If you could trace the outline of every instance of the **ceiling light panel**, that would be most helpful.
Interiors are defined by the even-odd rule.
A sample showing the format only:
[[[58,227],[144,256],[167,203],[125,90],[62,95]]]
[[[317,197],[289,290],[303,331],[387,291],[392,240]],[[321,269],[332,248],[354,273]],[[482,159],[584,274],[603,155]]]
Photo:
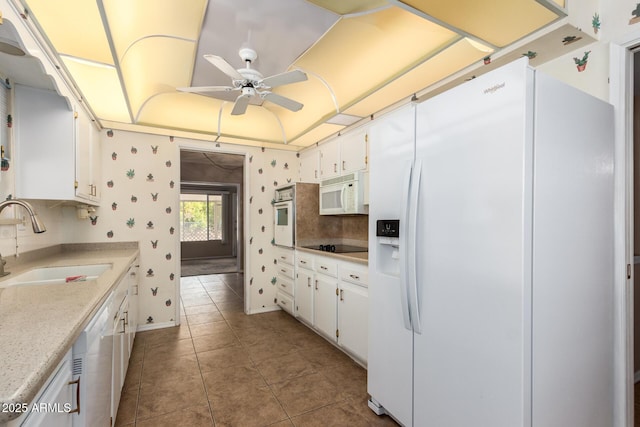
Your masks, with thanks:
[[[346,0],[337,2],[334,0],[308,0],[312,3],[341,15],[360,13],[383,7],[388,5],[388,1],[384,0]]]
[[[95,1],[77,0],[58,1],[44,0],[28,0],[27,5],[38,23],[42,28],[58,53],[107,64],[115,64],[112,56],[99,11]]]
[[[131,109],[135,118],[139,114],[146,101],[156,94],[166,92],[174,92],[176,87],[185,86],[190,79],[192,62],[195,51],[195,44],[191,42],[172,38],[158,37],[142,39],[129,49],[126,55],[121,61],[121,71]]]
[[[402,3],[416,10],[454,27],[498,47],[503,47],[541,28],[557,19],[557,15],[535,0],[401,0]]]
[[[477,44],[471,42],[467,39],[462,39],[389,84],[385,86],[346,110],[345,113],[361,116],[366,116],[377,112],[396,102],[407,100],[414,94],[472,64],[483,59],[487,55],[487,51],[477,49]]]
[[[152,126],[189,131],[202,132],[217,135],[219,130],[222,136],[241,136],[242,138],[283,143],[282,129],[276,117],[269,111],[260,107],[249,106],[245,115],[241,116],[233,116],[229,115],[234,104],[209,97],[179,92],[159,94],[150,99],[145,105],[138,118],[138,123]],[[219,116],[221,107],[224,112]],[[221,116],[220,127],[218,120]]]
[[[295,66],[312,71],[326,81],[335,94],[340,110],[348,107],[419,64],[443,47],[451,43],[461,36],[442,27],[399,8],[390,8],[371,14],[341,20],[295,63]]]
[[[344,126],[333,124],[323,123],[297,138],[289,143],[291,146],[307,147],[325,139],[341,131],[344,127]]]
[[[105,120],[128,122],[129,118],[127,106],[117,73],[115,68],[83,61],[79,61],[73,58],[62,56],[63,61],[67,69],[73,76],[86,101],[91,107],[97,118]]]
[[[160,36],[172,37],[189,40],[196,42],[199,36],[207,1],[203,0],[189,0],[188,5],[174,0],[140,0],[132,1],[110,0],[101,0],[108,23],[110,34],[120,59],[131,46],[147,37]]]

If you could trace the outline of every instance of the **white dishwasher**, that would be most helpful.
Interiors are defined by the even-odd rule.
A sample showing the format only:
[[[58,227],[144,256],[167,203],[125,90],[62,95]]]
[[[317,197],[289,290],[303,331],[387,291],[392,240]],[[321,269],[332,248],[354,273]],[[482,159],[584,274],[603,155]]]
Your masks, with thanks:
[[[109,297],[81,334],[73,347],[73,379],[79,382],[78,395],[74,397],[74,407],[78,408],[78,412],[74,414],[73,427],[109,426],[111,421],[111,385],[113,338],[111,334],[110,309],[112,297]]]

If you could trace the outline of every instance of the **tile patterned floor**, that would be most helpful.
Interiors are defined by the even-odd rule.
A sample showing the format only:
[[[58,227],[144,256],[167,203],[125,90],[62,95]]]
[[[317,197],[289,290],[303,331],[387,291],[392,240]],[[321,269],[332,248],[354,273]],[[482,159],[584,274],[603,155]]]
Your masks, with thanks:
[[[137,333],[115,426],[159,427],[242,426],[304,427],[311,426],[396,426],[391,418],[375,416],[367,407],[366,371],[308,328],[281,311],[249,316],[243,313],[243,297],[242,274],[203,275],[181,278],[182,316],[179,327]]]

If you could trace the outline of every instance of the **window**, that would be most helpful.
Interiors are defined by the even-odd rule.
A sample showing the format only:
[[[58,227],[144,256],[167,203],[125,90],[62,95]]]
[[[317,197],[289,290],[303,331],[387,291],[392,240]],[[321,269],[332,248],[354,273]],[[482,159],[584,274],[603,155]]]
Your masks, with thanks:
[[[192,241],[201,241],[224,240],[223,232],[224,228],[224,223],[223,194],[204,194],[180,194],[180,225],[181,241],[185,242]]]

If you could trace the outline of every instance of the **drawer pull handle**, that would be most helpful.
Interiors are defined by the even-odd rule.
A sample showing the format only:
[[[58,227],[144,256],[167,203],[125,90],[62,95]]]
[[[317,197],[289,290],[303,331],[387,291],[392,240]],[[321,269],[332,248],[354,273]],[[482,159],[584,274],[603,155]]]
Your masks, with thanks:
[[[286,285],[283,283],[281,283],[281,287],[286,288]]]
[[[281,299],[280,303],[284,305],[286,305],[286,301],[282,301]]]
[[[69,413],[76,413],[80,414],[80,381],[81,377],[78,377],[78,379],[73,381],[69,381],[67,385],[75,385],[77,386],[76,393],[76,398],[77,406],[76,408],[69,411]]]
[[[306,264],[307,262],[303,260],[300,260],[301,265],[302,264]]]
[[[318,280],[315,280],[315,290],[318,290]]]
[[[321,266],[320,268],[324,270],[325,270],[329,269],[325,266]]]
[[[281,256],[282,261],[283,260],[286,260],[286,257],[285,256]]]
[[[279,270],[283,273],[284,273],[288,272],[284,269]]]
[[[311,279],[312,278],[308,277],[308,287],[311,287]]]
[[[356,275],[350,274],[350,277],[355,280],[360,280],[360,277]]]
[[[340,301],[344,301],[343,295],[343,291],[341,288],[340,293]]]

